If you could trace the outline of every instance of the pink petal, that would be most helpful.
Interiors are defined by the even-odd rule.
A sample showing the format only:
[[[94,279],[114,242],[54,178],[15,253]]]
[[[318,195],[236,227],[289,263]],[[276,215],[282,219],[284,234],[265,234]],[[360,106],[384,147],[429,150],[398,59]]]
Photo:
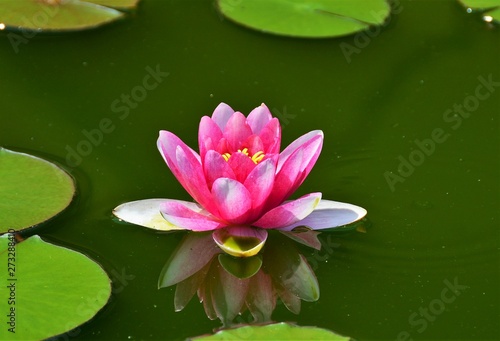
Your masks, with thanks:
[[[261,139],[264,146],[264,152],[267,154],[272,154],[279,153],[281,140],[281,127],[279,122],[277,118],[272,118],[268,123],[261,131],[259,135]]]
[[[181,184],[192,197],[199,203],[208,210],[215,214],[214,207],[210,200],[210,194],[204,178],[199,155],[190,148],[181,140],[175,135],[167,131],[160,131],[160,135],[157,142],[158,148],[161,154],[174,175]]]
[[[310,156],[308,162],[314,164],[321,150],[323,138],[324,136],[322,130],[315,130],[303,135],[295,140],[280,153],[280,157],[278,165],[278,172],[286,160],[299,148],[304,148],[310,145],[317,147],[313,151],[313,155]]]
[[[248,213],[251,208],[251,196],[247,189],[239,182],[235,180],[226,178],[219,178],[213,183],[212,190],[212,197],[219,211],[219,216],[223,219],[234,224],[238,224],[245,223]]]
[[[227,163],[233,171],[235,175],[235,179],[242,183],[244,182],[249,174],[257,165],[251,160],[252,159],[245,154],[238,152],[232,154]]]
[[[250,126],[246,123],[246,119],[244,115],[239,112],[235,112],[229,119],[223,132],[224,136],[227,140],[230,148],[232,152],[234,152],[241,148],[243,144],[252,133]]]
[[[321,200],[321,193],[311,193],[293,201],[287,202],[267,212],[258,220],[251,225],[264,228],[279,228],[288,226],[307,217],[311,213]]]
[[[184,181],[183,186],[192,197],[204,208],[214,214],[218,213],[216,208],[210,199],[210,193],[203,171],[201,163],[198,158],[200,157],[195,153],[191,153],[190,150],[182,146],[178,146],[176,152],[176,157],[178,169],[181,173]]]
[[[232,115],[234,114],[234,110],[231,107],[224,103],[220,103],[216,108],[213,113],[212,116],[212,120],[218,125],[222,132],[223,130],[224,132],[227,123]]]
[[[250,173],[244,182],[244,185],[248,190],[250,194],[252,202],[252,210],[255,214],[259,214],[270,193],[273,188],[276,167],[275,160],[271,159],[267,159],[256,166]],[[258,217],[252,217],[255,219]]]
[[[259,134],[262,130],[272,118],[272,116],[267,106],[263,103],[258,107],[251,111],[247,118],[247,122],[251,128],[254,134]]]
[[[160,205],[160,211],[163,217],[170,223],[194,231],[209,231],[225,225],[215,220],[217,219],[211,215],[201,207],[195,203],[188,202],[177,200],[172,200],[168,199]]]
[[[228,178],[235,179],[236,177],[233,171],[229,165],[221,155],[217,152],[213,150],[210,150],[206,153],[203,164],[204,172],[207,183],[208,188],[211,189],[214,181],[218,178]]]
[[[260,151],[263,152],[265,151],[264,146],[261,139],[258,135],[252,135],[247,138],[247,139],[243,144],[243,148],[248,148],[249,155],[253,156],[255,154]]]
[[[201,159],[204,159],[207,150],[215,149],[216,146],[214,144],[218,142],[223,136],[222,132],[218,125],[208,116],[205,116],[201,119],[199,127],[198,140],[200,152]]]
[[[327,200],[321,200],[312,213],[302,220],[296,222],[282,228],[280,230],[290,231],[299,226],[306,226],[316,230],[339,227],[352,223],[361,219],[368,213],[364,208],[351,204]]]
[[[303,163],[303,153],[302,149],[298,149],[287,159],[282,168],[275,176],[274,187],[270,195],[266,204],[266,209],[271,209],[280,204],[290,196],[293,192],[295,190],[294,185],[301,174],[301,166]]]

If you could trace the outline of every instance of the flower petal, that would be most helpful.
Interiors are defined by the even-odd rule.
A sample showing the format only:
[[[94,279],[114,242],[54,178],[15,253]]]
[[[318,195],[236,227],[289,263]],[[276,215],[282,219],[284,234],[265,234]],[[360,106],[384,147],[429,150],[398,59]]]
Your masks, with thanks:
[[[187,192],[199,203],[206,209],[213,213],[217,213],[213,205],[210,200],[210,193],[203,174],[200,158],[201,157],[175,135],[167,131],[160,131],[160,135],[157,142],[158,148],[160,152],[171,171]]]
[[[211,189],[214,181],[218,178],[228,178],[235,179],[236,177],[233,171],[230,166],[218,152],[210,150],[206,154],[204,160],[203,166],[208,188]]]
[[[161,231],[180,230],[184,230],[185,228],[175,225],[173,225],[163,218],[160,212],[160,205],[170,199],[144,199],[146,200],[141,200],[129,202],[120,205],[113,210],[113,214],[120,219],[127,222]]]
[[[235,180],[227,178],[219,178],[212,184],[212,196],[216,206],[219,211],[219,216],[223,219],[234,224],[245,223],[248,213],[251,208],[251,196],[248,190],[239,182]]]
[[[245,154],[238,152],[232,154],[227,163],[233,171],[235,175],[235,179],[242,183],[244,182],[250,173],[257,165],[251,160],[252,159]]]
[[[220,103],[216,108],[213,113],[211,119],[218,125],[222,132],[223,131],[224,131],[227,123],[232,115],[234,114],[234,110],[228,105],[225,103]]]
[[[160,204],[160,211],[164,219],[170,223],[193,231],[209,231],[225,225],[218,221],[200,206],[195,203],[178,200],[166,200]]]
[[[243,114],[239,112],[235,112],[229,119],[223,132],[225,138],[226,138],[230,148],[231,152],[235,152],[239,149],[241,149],[243,144],[247,139],[248,137],[252,135],[252,131],[250,127],[246,122],[246,118]]]
[[[261,131],[259,135],[263,143],[264,147],[264,152],[267,154],[275,154],[279,153],[281,140],[281,127],[278,119],[273,117],[269,122]]]
[[[327,200],[321,200],[312,213],[302,220],[279,229],[281,230],[290,231],[298,226],[306,226],[316,230],[331,228],[342,226],[352,223],[361,219],[368,213],[364,208],[351,204]]]
[[[186,190],[193,198],[196,201],[204,208],[215,215],[218,213],[216,208],[210,199],[210,193],[203,171],[201,163],[190,151],[190,150],[182,146],[178,146],[176,152],[176,159],[178,168],[182,175],[184,181],[181,183]]]
[[[276,167],[275,160],[271,159],[268,159],[263,161],[254,168],[247,177],[243,184],[248,190],[250,194],[252,202],[252,209],[255,214],[259,214],[263,207],[273,188],[275,176],[275,171]],[[258,217],[252,217],[256,219]]]
[[[267,212],[257,221],[252,225],[264,228],[279,228],[291,225],[298,221],[303,219],[311,213],[321,200],[321,193],[311,193],[293,201],[289,201]]]
[[[252,110],[247,117],[247,122],[252,130],[253,134],[259,134],[262,130],[272,118],[272,116],[267,106],[263,102],[260,106]]]
[[[303,148],[307,146],[312,143],[315,148],[311,150],[314,154],[310,155],[308,163],[312,163],[311,169],[318,157],[321,150],[323,138],[324,138],[323,132],[320,130],[315,130],[303,135],[295,140],[289,145],[280,153],[280,157],[278,165],[278,172],[282,166],[289,157],[299,148]]]
[[[215,143],[218,143],[223,136],[222,131],[218,125],[208,116],[203,116],[200,122],[198,137],[198,141],[201,159],[203,160],[207,151],[216,148]]]
[[[303,153],[302,149],[298,149],[289,157],[275,177],[274,186],[266,204],[266,209],[271,209],[279,205],[291,195],[295,189],[294,185],[301,173],[301,166],[303,163]]]
[[[256,255],[261,250],[267,239],[268,233],[265,229],[263,229],[247,226],[231,226],[214,231],[212,235],[215,242],[222,250],[231,255],[237,257],[250,257]]]

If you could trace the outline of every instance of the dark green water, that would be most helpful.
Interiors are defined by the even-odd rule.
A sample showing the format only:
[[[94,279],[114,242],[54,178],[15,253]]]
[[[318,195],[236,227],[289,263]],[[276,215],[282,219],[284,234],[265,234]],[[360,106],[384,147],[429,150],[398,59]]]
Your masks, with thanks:
[[[157,290],[158,273],[183,234],[160,234],[131,225],[119,225],[112,220],[111,210],[121,202],[154,197],[190,199],[163,162],[155,146],[159,129],[171,130],[195,148],[199,118],[210,113],[222,100],[245,114],[264,101],[283,122],[283,145],[310,130],[323,129],[326,141],[318,164],[295,196],[321,190],[323,198],[354,203],[368,209],[369,232],[332,237],[333,249],[316,269],[322,296],[317,303],[305,303],[298,317],[279,305],[273,316],[276,321],[295,321],[301,325],[316,325],[363,340],[404,340],[408,333],[414,340],[494,340],[499,338],[499,233],[500,165],[499,160],[500,58],[499,31],[482,22],[478,16],[469,15],[454,1],[401,1],[400,11],[381,32],[363,41],[353,36],[338,39],[296,40],[261,34],[235,26],[217,15],[211,1],[176,1],[144,0],[136,15],[120,23],[92,32],[35,37],[17,47],[17,53],[4,34],[0,36],[0,145],[48,157],[67,166],[78,182],[79,196],[70,209],[38,233],[47,240],[80,250],[101,263],[115,281],[112,302],[92,321],[76,331],[74,340],[175,340],[210,332],[220,324],[207,319],[200,304],[194,299],[182,313],[173,312],[173,288]],[[139,96],[148,67],[170,73],[140,100],[128,105],[121,102],[122,94]],[[67,162],[69,148],[79,150],[81,160]],[[346,57],[341,48],[347,44],[358,50]],[[83,133],[94,132],[94,142]],[[480,85],[492,78],[490,86]]]

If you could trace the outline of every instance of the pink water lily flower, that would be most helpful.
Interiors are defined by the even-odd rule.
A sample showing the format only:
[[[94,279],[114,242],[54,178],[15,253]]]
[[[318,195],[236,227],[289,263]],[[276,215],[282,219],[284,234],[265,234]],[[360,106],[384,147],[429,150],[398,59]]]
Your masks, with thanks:
[[[294,200],[287,200],[303,182],[310,172],[319,157],[323,143],[323,132],[319,130],[312,131],[301,136],[280,152],[281,127],[277,118],[273,118],[268,108],[263,104],[250,112],[247,116],[235,111],[224,102],[215,109],[211,117],[205,116],[201,119],[198,135],[199,153],[193,150],[174,134],[168,131],[161,131],[157,143],[160,152],[173,174],[195,201],[191,202],[171,199],[152,199],[125,204],[116,208],[114,212],[118,217],[130,222],[158,229],[180,228],[195,231],[215,231],[214,240],[222,247],[231,236],[242,237],[252,237],[259,241],[261,247],[267,236],[266,229],[276,229],[289,231],[298,226],[307,226],[313,229],[319,229],[340,226],[360,219],[367,213],[361,207],[322,199],[319,192],[311,193]],[[158,210],[171,228],[163,228],[156,214]],[[235,255],[241,255],[242,250],[237,250]]]
[[[205,116],[201,119],[198,137],[200,154],[196,153],[171,132],[161,130],[158,142],[158,147],[167,164],[177,179],[198,204],[167,199],[160,207],[163,217],[172,224],[196,231],[204,231],[237,225],[247,225],[269,229],[284,228],[305,218],[311,213],[321,200],[321,193],[312,193],[292,201],[284,202],[302,183],[309,173],[319,156],[323,142],[323,134],[320,130],[303,135],[280,153],[281,129],[278,119],[272,117],[268,108],[263,104],[255,109],[246,118],[241,112],[236,112],[223,102],[215,110],[211,117]]]

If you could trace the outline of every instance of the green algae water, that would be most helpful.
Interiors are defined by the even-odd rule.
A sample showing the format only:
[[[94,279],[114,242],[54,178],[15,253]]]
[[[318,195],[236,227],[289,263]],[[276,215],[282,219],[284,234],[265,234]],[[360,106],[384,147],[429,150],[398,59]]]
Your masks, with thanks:
[[[362,340],[498,340],[500,265],[499,261],[500,163],[499,159],[500,51],[498,28],[482,21],[480,15],[469,14],[455,1],[401,1],[398,10],[380,30],[334,39],[304,40],[267,35],[238,26],[221,17],[210,0],[143,0],[137,12],[124,20],[98,30],[69,34],[37,35],[14,45],[5,32],[1,34],[0,146],[44,157],[65,167],[77,181],[78,195],[68,210],[37,232],[46,240],[85,253],[101,264],[114,282],[111,302],[91,321],[59,339],[91,340],[174,340],[209,333],[221,323],[207,319],[202,306],[194,298],[182,312],[174,312],[174,287],[157,290],[158,276],[184,233],[160,233],[114,221],[111,210],[123,202],[154,197],[191,200],[163,162],[155,144],[160,129],[172,131],[196,150],[198,122],[222,101],[245,114],[263,102],[282,121],[283,147],[309,130],[323,129],[325,144],[315,168],[293,197],[316,191],[323,192],[323,198],[356,204],[367,209],[366,233],[322,234],[323,251],[300,248],[315,271],[321,289],[318,302],[303,302],[300,315],[291,314],[282,304],[277,306],[272,319],[325,328]],[[17,325],[24,323],[19,313]]]

